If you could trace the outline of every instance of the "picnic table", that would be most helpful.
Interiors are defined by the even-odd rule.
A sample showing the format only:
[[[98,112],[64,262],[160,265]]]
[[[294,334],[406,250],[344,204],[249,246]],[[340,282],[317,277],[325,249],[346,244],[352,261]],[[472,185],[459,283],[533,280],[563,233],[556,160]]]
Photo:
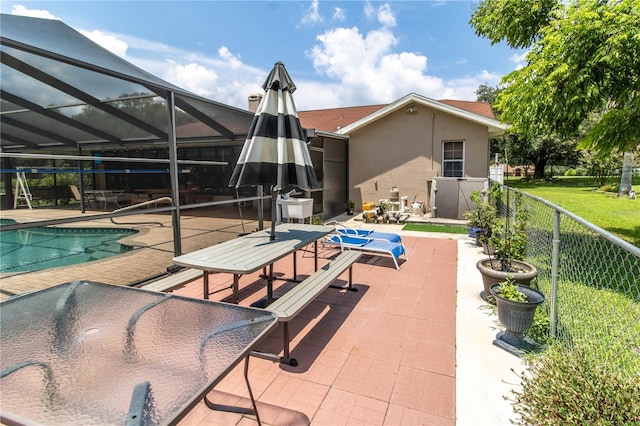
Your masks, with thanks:
[[[273,284],[273,263],[293,253],[294,280],[297,274],[296,263],[296,252],[312,243],[314,244],[314,267],[318,270],[318,240],[335,231],[333,227],[320,225],[300,224],[281,224],[275,227],[276,239],[270,239],[270,230],[264,230],[249,234],[212,246],[176,257],[172,260],[178,265],[203,270],[204,299],[209,299],[209,283],[208,276],[210,272],[228,273],[233,274],[233,284],[234,300],[238,302],[239,277],[244,274],[249,274],[269,266],[269,271],[267,275],[267,304],[272,300]]]

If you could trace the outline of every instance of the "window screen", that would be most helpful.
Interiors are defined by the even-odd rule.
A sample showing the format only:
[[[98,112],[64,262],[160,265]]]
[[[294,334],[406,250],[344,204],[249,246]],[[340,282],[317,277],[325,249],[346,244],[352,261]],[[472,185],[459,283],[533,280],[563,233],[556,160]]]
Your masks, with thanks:
[[[464,177],[464,141],[448,141],[443,143],[443,168],[442,172],[444,177]]]

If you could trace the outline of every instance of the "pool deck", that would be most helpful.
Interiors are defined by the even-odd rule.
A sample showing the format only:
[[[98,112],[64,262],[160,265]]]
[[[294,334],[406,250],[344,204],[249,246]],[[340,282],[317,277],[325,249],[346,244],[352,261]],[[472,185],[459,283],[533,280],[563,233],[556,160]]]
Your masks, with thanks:
[[[249,376],[263,423],[269,425],[406,425],[507,425],[514,414],[510,405],[503,397],[519,382],[515,371],[522,371],[522,361],[491,344],[497,331],[494,317],[480,307],[485,305],[478,296],[483,284],[474,263],[484,256],[467,235],[441,234],[401,231],[401,225],[366,225],[372,228],[401,233],[410,258],[397,272],[390,259],[369,255],[354,265],[353,276],[358,293],[328,289],[291,323],[292,355],[300,362],[296,368],[257,358],[251,358]],[[131,225],[142,231],[128,240],[137,247],[131,252],[112,258],[80,265],[0,277],[0,301],[22,292],[44,288],[58,283],[81,279],[125,285],[164,271],[173,258],[171,216],[155,213],[144,218],[164,224]],[[182,251],[186,253],[256,229],[255,220],[244,220],[245,230],[236,217],[213,217],[208,214],[192,215],[183,213],[181,217],[183,239]],[[181,425],[256,424],[253,416],[210,411],[200,402],[182,421]],[[248,396],[240,365],[209,395],[217,403],[248,405]],[[264,296],[266,283],[255,274],[241,277],[241,304],[248,305]],[[59,210],[22,210],[2,211],[2,216],[25,220],[40,220],[70,214]],[[282,331],[279,327],[260,346],[261,350],[276,351],[282,350]],[[176,294],[199,298],[203,295],[201,279],[176,290]],[[309,275],[313,270],[312,254],[304,251],[298,258],[298,275]],[[292,259],[286,258],[276,262],[274,271],[287,276],[292,274]],[[228,287],[230,275],[216,274],[211,277],[211,286]],[[106,219],[71,226],[115,226]],[[337,252],[327,248],[320,251],[321,264]],[[230,289],[214,295],[215,300],[230,300]],[[131,216],[119,222],[139,222],[141,217]],[[285,282],[277,280],[276,291]]]

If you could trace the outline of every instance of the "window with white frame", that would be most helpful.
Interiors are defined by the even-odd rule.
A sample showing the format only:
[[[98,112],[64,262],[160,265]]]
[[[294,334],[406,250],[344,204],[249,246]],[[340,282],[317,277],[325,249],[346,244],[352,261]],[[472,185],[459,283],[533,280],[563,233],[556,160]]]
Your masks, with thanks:
[[[442,173],[444,177],[464,177],[464,141],[443,141],[443,154]]]

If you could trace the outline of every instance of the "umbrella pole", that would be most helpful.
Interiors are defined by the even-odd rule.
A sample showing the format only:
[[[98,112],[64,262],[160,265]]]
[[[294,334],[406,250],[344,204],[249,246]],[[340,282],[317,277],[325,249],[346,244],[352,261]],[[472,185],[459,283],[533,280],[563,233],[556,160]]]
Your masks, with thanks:
[[[272,197],[271,214],[272,212],[271,226],[271,231],[270,240],[275,240],[276,238],[275,228],[277,219],[277,197],[279,192],[278,190],[274,190],[272,186],[271,193]]]

